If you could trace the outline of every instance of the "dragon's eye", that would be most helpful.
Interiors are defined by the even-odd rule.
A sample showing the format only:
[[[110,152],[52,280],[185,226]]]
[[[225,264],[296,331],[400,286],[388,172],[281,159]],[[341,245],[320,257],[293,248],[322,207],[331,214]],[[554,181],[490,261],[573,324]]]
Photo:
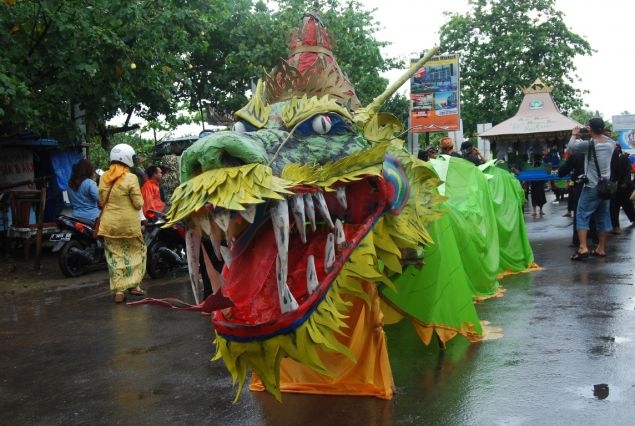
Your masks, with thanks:
[[[309,118],[301,123],[295,128],[294,133],[298,135],[316,135],[339,134],[350,131],[350,123],[342,118],[339,114],[331,113],[323,113],[321,114],[317,114]]]
[[[332,122],[330,116],[321,114],[316,116],[312,120],[312,127],[315,133],[322,135],[327,134],[330,130],[332,126]]]
[[[246,122],[241,120],[234,123],[232,129],[234,132],[241,133],[251,132],[251,131],[255,130],[254,126],[253,126]]]

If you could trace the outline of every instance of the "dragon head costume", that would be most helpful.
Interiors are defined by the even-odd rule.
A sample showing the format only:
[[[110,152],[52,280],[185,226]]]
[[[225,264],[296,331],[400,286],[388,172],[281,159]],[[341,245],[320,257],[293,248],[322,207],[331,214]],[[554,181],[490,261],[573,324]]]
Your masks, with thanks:
[[[387,360],[376,284],[394,288],[391,278],[401,274],[404,263],[421,262],[422,247],[430,241],[427,224],[443,215],[436,206],[445,199],[436,190],[440,182],[431,166],[410,155],[396,136],[402,129],[396,118],[378,112],[381,106],[436,50],[432,50],[373,102],[363,107],[332,53],[326,28],[315,10],[305,14],[289,41],[289,57],[259,80],[250,102],[235,114],[236,122],[232,130],[221,131],[198,140],[180,157],[181,183],[172,196],[168,225],[183,219],[188,226],[188,252],[191,278],[197,303],[200,292],[199,262],[205,262],[215,294],[190,309],[213,311],[211,321],[216,333],[217,358],[222,358],[241,389],[250,370],[256,372],[266,390],[280,399],[280,364],[286,358],[324,377],[337,377],[340,361],[328,362],[328,353],[355,364],[370,348],[355,349],[351,339],[372,341],[379,359]],[[226,262],[221,275],[210,266],[208,252],[199,260],[201,239],[209,240],[215,253]],[[213,307],[220,297],[230,303]],[[358,319],[366,315],[363,327]],[[393,385],[389,376],[385,388]],[[381,395],[390,398],[389,390]]]

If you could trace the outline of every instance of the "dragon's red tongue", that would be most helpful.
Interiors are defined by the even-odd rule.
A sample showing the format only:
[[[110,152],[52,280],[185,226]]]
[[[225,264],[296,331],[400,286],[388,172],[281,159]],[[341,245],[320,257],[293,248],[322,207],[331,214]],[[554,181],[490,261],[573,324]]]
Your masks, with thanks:
[[[288,247],[286,269],[288,273],[285,281],[284,272],[278,276],[277,267],[279,252],[278,244],[284,244],[287,236],[280,238],[277,244],[273,225],[279,220],[264,213],[282,207],[278,205],[260,208],[255,222],[241,234],[231,250],[232,257],[231,264],[222,271],[225,281],[221,292],[235,304],[228,312],[216,312],[211,319],[218,333],[234,340],[251,340],[288,332],[302,323],[319,304],[359,243],[386,208],[386,194],[379,182],[370,178],[351,183],[347,187],[349,201],[346,207],[340,203],[334,193],[324,195],[327,213],[332,218],[339,218],[334,225],[344,230],[336,231],[322,221],[314,232],[309,225],[306,229],[306,243],[302,243],[300,235],[294,223],[288,230]],[[343,234],[345,240],[328,249],[336,254],[329,263],[329,267],[325,268],[325,256],[329,235]],[[313,259],[317,281],[307,278],[309,258]],[[284,260],[279,260],[280,265],[284,265]],[[285,204],[283,208],[291,208]]]
[[[266,222],[257,232],[250,243],[240,253],[232,252],[233,257],[230,268],[224,270],[225,280],[223,294],[230,298],[235,304],[233,310],[234,316],[239,318],[246,323],[253,323],[264,322],[277,318],[281,315],[277,290],[276,271],[276,259],[278,252],[273,229],[270,222]],[[324,233],[318,231],[310,236],[306,244],[302,243],[298,234],[294,231],[290,235],[288,261],[288,269],[289,273],[287,283],[291,291],[299,301],[307,297],[306,271],[308,255],[313,255],[318,273],[318,279],[325,276],[323,264],[326,240],[326,229]]]

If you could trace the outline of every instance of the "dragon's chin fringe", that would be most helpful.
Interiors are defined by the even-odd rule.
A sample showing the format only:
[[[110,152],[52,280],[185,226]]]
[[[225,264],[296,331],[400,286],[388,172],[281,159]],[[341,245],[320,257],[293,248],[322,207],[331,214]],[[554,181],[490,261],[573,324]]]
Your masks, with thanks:
[[[239,342],[230,340],[220,335],[215,338],[216,353],[213,360],[223,359],[232,379],[233,385],[238,387],[234,403],[236,403],[246,381],[249,369],[256,372],[268,392],[281,402],[280,383],[280,362],[285,357],[289,357],[320,374],[331,377],[334,373],[325,366],[318,354],[318,349],[341,354],[356,362],[350,349],[338,340],[338,334],[344,336],[346,314],[352,305],[345,297],[352,296],[360,298],[369,304],[369,298],[363,287],[362,282],[377,282],[384,275],[380,272],[373,242],[373,233],[369,233],[360,242],[357,249],[355,249],[323,299],[305,322],[290,333],[280,335],[264,340],[256,340],[248,342]]]

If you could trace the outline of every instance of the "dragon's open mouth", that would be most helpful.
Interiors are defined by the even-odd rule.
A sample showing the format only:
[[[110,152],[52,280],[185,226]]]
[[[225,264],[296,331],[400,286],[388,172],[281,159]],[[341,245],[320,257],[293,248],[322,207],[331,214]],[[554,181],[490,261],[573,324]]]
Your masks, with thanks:
[[[223,292],[235,305],[230,311],[217,311],[212,321],[218,333],[230,340],[246,340],[263,339],[292,330],[301,324],[319,303],[353,251],[385,209],[392,195],[391,188],[382,178],[369,177],[345,186],[337,186],[334,192],[323,192],[304,187],[294,189],[294,195],[283,201],[271,200],[257,208],[253,217],[253,223],[245,225],[249,214],[222,213],[230,221],[225,223],[215,215],[215,222],[220,222],[225,229],[229,248],[221,247],[226,259]],[[244,228],[238,236],[236,230]]]

